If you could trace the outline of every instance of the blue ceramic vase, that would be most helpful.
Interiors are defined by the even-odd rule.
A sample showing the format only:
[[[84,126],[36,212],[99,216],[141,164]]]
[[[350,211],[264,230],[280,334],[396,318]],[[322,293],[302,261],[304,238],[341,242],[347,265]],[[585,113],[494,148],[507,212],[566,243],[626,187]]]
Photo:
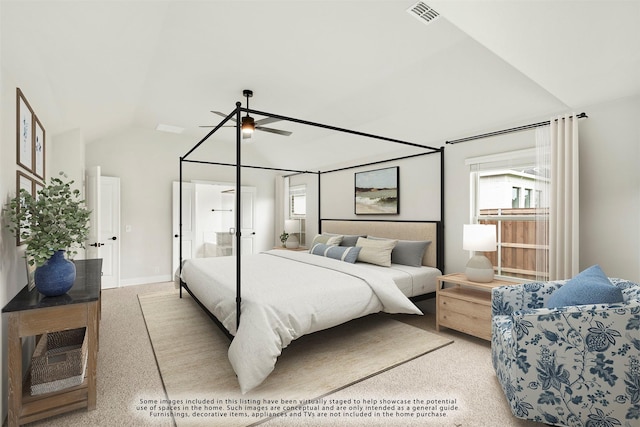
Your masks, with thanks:
[[[46,296],[57,296],[64,295],[73,286],[76,276],[76,271],[75,264],[64,257],[65,251],[60,249],[48,260],[42,265],[36,268],[34,277],[35,285],[39,292]]]

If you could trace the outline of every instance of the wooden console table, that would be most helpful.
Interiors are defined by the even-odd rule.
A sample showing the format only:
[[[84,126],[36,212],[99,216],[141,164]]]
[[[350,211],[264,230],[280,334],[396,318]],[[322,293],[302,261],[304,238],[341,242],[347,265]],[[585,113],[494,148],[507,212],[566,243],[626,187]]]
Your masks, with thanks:
[[[8,426],[13,427],[80,408],[95,409],[96,400],[97,355],[98,351],[102,259],[96,259],[75,261],[77,276],[73,287],[67,294],[56,297],[46,297],[33,288],[30,292],[26,286],[3,308],[2,313],[8,313],[8,372],[9,380],[8,403]],[[24,382],[22,360],[22,338],[83,327],[86,327],[86,336],[88,348],[87,364],[84,381],[80,385],[53,392],[35,396],[30,396],[30,386]]]

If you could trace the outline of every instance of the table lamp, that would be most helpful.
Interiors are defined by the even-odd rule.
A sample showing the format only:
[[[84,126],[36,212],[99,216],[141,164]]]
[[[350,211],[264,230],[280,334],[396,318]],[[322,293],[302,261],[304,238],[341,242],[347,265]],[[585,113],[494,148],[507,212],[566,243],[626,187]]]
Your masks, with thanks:
[[[286,247],[294,249],[299,247],[299,240],[298,235],[300,232],[300,221],[295,219],[288,219],[290,220],[285,220],[284,231],[289,234],[289,236],[285,243]]]
[[[497,247],[496,236],[496,226],[492,224],[465,224],[463,230],[463,249],[476,252],[496,251]],[[474,254],[469,260],[466,266],[465,273],[468,280],[476,282],[487,283],[492,281],[494,277],[494,272],[492,263],[487,257],[481,254]]]

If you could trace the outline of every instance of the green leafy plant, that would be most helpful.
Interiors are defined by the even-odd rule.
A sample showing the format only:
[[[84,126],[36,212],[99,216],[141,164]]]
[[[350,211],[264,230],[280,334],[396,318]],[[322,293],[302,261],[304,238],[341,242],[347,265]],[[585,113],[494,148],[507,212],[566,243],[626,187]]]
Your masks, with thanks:
[[[65,250],[70,258],[77,254],[77,249],[83,248],[89,229],[88,225],[90,213],[80,195],[80,190],[70,188],[74,180],[66,181],[60,178],[54,177],[33,197],[28,191],[21,189],[17,195],[7,203],[3,211],[9,229],[19,240],[27,245],[26,254],[30,264],[40,266],[52,256],[56,251]],[[60,175],[67,178],[61,171]]]
[[[289,236],[289,233],[283,231],[281,235],[279,237],[283,247],[286,245],[286,242]]]

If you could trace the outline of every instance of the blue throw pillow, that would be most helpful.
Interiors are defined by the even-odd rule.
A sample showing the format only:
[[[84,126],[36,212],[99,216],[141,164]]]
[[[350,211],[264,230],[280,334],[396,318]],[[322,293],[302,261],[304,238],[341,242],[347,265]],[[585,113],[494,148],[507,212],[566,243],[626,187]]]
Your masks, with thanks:
[[[597,264],[583,271],[567,282],[552,294],[547,303],[547,307],[551,308],[591,304],[606,304],[624,302],[621,290],[610,282],[608,278]]]
[[[351,263],[355,263],[358,257],[358,255],[361,249],[360,247],[352,247],[329,245],[319,243],[313,246],[310,253],[347,262]]]

